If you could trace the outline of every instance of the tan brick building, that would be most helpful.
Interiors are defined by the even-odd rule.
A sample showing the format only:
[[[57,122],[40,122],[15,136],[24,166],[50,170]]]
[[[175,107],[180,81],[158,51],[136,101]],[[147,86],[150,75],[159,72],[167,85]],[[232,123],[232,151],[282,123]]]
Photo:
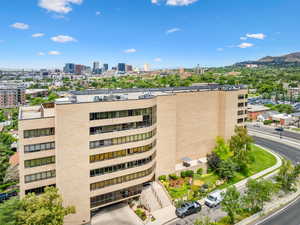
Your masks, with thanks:
[[[21,196],[30,192],[40,193],[46,185],[54,185],[59,188],[66,205],[75,205],[77,214],[66,217],[66,224],[74,225],[88,223],[92,211],[104,206],[140,195],[144,183],[148,182],[163,174],[174,173],[184,157],[196,161],[203,158],[211,151],[214,146],[216,136],[230,137],[233,133],[235,125],[243,125],[246,119],[245,111],[247,107],[247,91],[240,88],[214,86],[188,87],[156,89],[139,89],[74,92],[72,97],[57,100],[54,104],[46,104],[36,107],[21,107],[20,112],[19,130],[20,180]]]

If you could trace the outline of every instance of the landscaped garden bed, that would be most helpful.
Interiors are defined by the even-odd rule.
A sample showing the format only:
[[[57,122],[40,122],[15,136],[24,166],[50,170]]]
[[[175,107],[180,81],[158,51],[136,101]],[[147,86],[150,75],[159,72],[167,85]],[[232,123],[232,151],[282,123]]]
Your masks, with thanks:
[[[252,144],[252,141],[245,131],[239,128],[236,132],[236,135],[231,138],[227,143],[221,138],[217,138],[216,146],[211,155],[208,156],[208,173],[203,174],[201,168],[197,171],[188,170],[180,173],[180,175],[172,174],[165,176],[160,176],[159,179],[166,189],[176,205],[180,205],[183,201],[198,200],[206,196],[210,192],[216,189],[221,189],[229,186],[275,165],[277,161],[275,156],[256,145]]]

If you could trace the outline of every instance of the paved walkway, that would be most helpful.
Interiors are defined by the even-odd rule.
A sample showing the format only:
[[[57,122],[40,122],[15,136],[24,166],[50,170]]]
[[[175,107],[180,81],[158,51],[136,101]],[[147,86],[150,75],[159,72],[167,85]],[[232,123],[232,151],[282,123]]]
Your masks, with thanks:
[[[126,203],[121,203],[115,205],[109,206],[104,208],[96,215],[92,217],[91,225],[143,225],[142,221],[137,216],[130,208]]]

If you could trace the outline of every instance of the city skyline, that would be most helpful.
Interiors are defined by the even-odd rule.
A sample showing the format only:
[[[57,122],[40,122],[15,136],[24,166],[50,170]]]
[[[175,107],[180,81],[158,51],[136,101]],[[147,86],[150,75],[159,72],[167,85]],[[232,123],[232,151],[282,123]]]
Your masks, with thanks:
[[[116,65],[120,62],[125,62],[140,67],[148,63],[153,69],[162,68],[195,67],[198,63],[202,66],[217,66],[228,65],[241,61],[259,58],[268,55],[281,55],[299,50],[297,23],[297,13],[300,3],[295,0],[279,1],[275,2],[270,0],[242,2],[232,0],[227,2],[196,0],[127,0],[123,1],[57,0],[31,0],[24,2],[4,0],[0,20],[0,47],[1,57],[0,68],[50,68],[62,68],[65,63],[71,62],[89,65],[94,61]],[[274,15],[283,15],[279,21],[274,20]]]

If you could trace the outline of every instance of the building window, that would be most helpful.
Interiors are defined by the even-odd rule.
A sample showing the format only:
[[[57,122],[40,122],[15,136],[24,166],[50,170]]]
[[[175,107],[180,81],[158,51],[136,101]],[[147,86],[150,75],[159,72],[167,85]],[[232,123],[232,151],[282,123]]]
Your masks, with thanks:
[[[51,171],[40,172],[38,173],[27,175],[25,177],[25,183],[35,182],[36,181],[48,179],[55,177],[55,170],[51,170]]]
[[[238,99],[240,99],[240,100],[245,98],[246,97],[242,94],[240,94],[239,96],[238,94]]]
[[[56,185],[54,184],[52,185],[44,186],[36,188],[25,190],[25,194],[34,193],[37,195],[40,194],[44,193],[45,188],[48,187],[56,187]]]
[[[122,183],[137,179],[144,177],[149,175],[154,171],[155,165],[154,166],[146,170],[131,174],[126,175],[119,177],[94,183],[90,184],[90,190],[95,190],[99,189],[113,185]]]
[[[239,124],[244,122],[244,120],[245,119],[241,118],[237,120],[238,125]]]
[[[90,204],[91,208],[92,208],[106,204],[112,202],[127,198],[133,196],[140,194],[142,192],[143,186],[141,185],[137,185],[129,188],[123,189],[105,194],[96,196],[90,198]]]
[[[55,131],[54,132],[54,128],[44,128],[42,129],[26,130],[24,132],[24,138],[31,138],[36,137],[47,136],[54,135]]]
[[[239,110],[237,114],[239,115],[237,116],[243,115],[244,114],[244,110]]]
[[[244,103],[242,102],[240,103],[238,103],[238,107],[244,107]]]
[[[149,115],[153,114],[155,118],[156,112],[156,106],[153,107],[140,109],[134,109],[118,111],[99,112],[96,112],[90,113],[90,121],[96,120],[107,119],[119,118],[126,117],[144,115]]]
[[[29,145],[25,145],[24,148],[24,152],[27,153],[42,151],[55,149],[55,142],[49,142],[45,143],[35,144]]]
[[[154,148],[156,144],[156,141],[154,141],[154,142],[150,144],[145,146],[141,146],[128,149],[121,150],[112,152],[105,153],[93,155],[90,156],[90,163],[98,162],[101,161],[108,160],[116,158],[124,157],[128,155],[143,153],[148,151]]]
[[[115,172],[131,168],[140,166],[145,165],[152,161],[155,157],[155,152],[154,154],[146,158],[129,162],[115,165],[107,167],[100,168],[91,170],[90,173],[90,177],[92,177]]]
[[[151,138],[156,134],[156,130],[155,130],[145,133],[128,136],[120,137],[109,139],[93,141],[90,141],[90,149],[98,148],[107,146],[116,145],[133,142],[145,140]]]
[[[49,156],[51,157],[37,158],[38,159],[25,160],[24,164],[25,168],[30,168],[40,166],[51,164],[54,164],[55,162],[55,156]]]

